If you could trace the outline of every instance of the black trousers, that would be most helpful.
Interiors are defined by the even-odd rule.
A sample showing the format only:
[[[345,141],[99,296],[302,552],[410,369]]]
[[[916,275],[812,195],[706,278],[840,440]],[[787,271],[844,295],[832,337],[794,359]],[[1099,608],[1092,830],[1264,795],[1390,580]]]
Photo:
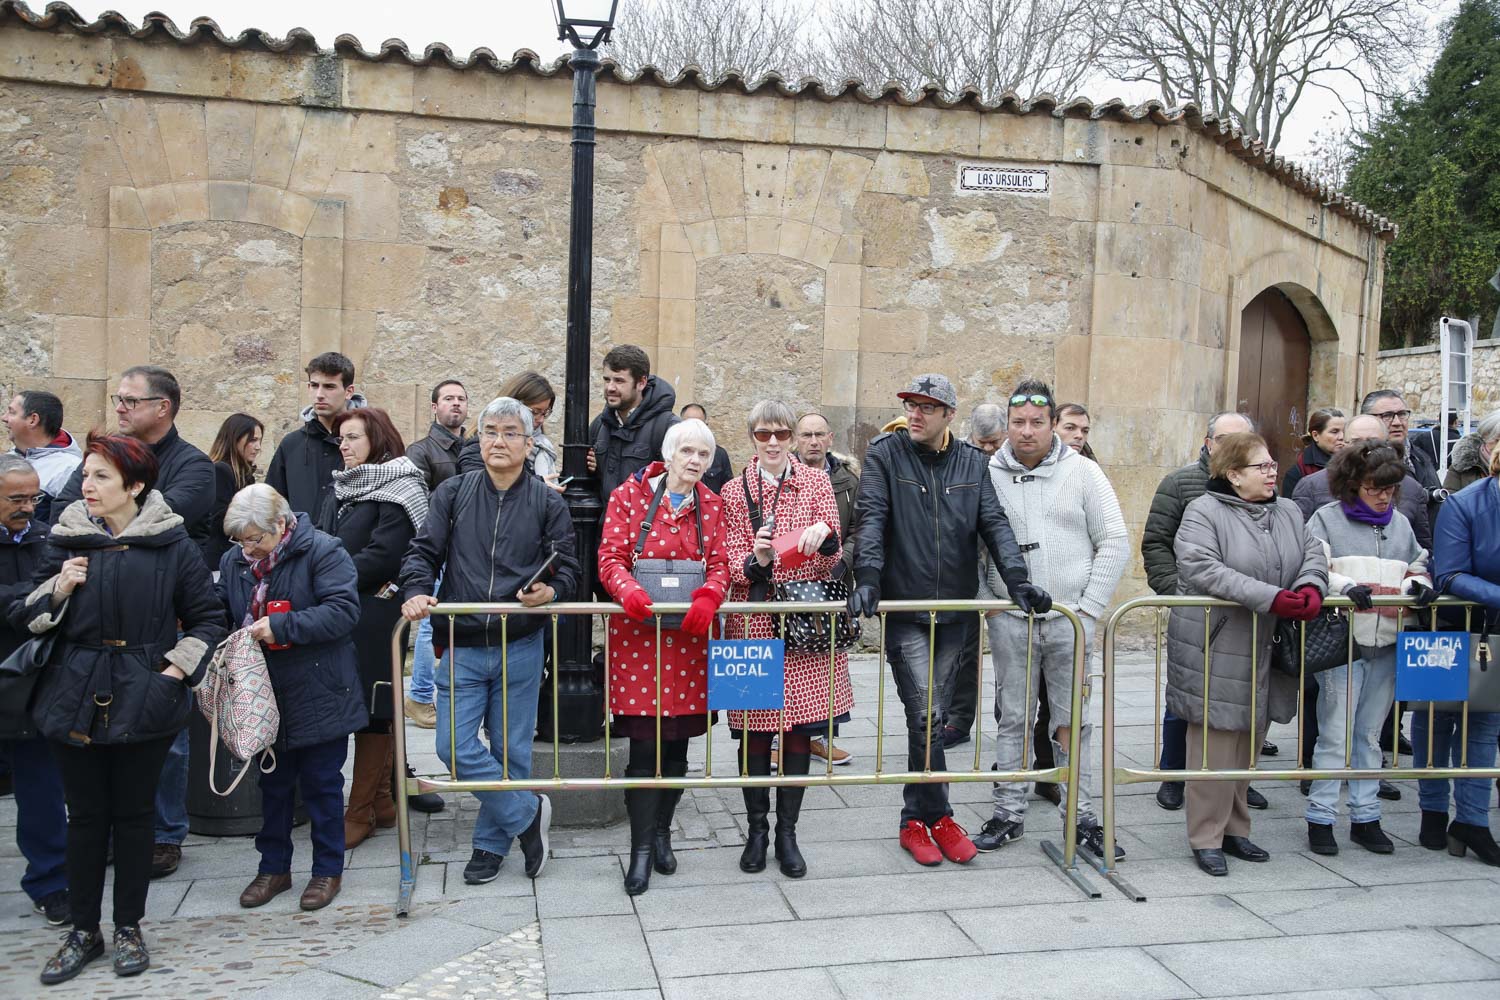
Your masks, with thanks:
[[[155,799],[159,778],[174,737],[127,744],[79,746],[54,742],[53,749],[61,772],[68,811],[67,866],[72,926],[83,931],[99,929],[107,853],[112,838],[114,849],[113,923],[116,928],[138,925],[145,912],[154,843]]]

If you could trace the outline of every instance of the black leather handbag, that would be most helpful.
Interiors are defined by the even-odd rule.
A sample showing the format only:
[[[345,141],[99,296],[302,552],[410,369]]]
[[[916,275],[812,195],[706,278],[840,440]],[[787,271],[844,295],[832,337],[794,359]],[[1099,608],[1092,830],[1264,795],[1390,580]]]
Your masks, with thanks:
[[[27,640],[0,663],[0,739],[26,739],[35,735],[35,726],[31,717],[31,708],[43,669],[51,659],[61,627],[57,626],[39,636]]]
[[[1301,676],[1300,662],[1304,654],[1300,625],[1306,624],[1305,657],[1306,674],[1316,674],[1347,664],[1349,660],[1349,622],[1347,616],[1337,609],[1325,609],[1314,619],[1305,623],[1287,619],[1278,620],[1273,638],[1272,665],[1276,670],[1294,677]]]
[[[856,644],[862,634],[860,621],[846,611],[834,612],[799,612],[775,615],[777,636],[784,640],[788,649],[804,652],[846,652]],[[817,603],[834,602],[846,607],[850,590],[842,580],[810,580],[775,583],[775,601],[790,603]]]

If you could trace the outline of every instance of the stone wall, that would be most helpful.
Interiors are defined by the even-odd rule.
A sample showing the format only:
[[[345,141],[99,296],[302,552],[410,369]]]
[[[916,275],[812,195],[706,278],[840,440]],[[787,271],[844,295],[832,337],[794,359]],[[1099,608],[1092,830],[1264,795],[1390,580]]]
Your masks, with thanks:
[[[1437,420],[1441,410],[1441,366],[1438,346],[1383,351],[1378,354],[1379,376],[1377,385],[1401,389],[1407,402],[1417,416]],[[1475,420],[1500,407],[1500,340],[1476,340],[1473,351],[1472,413]]]
[[[682,401],[702,401],[737,463],[750,451],[740,423],[754,400],[771,395],[828,414],[843,448],[857,452],[898,409],[893,392],[916,370],[953,376],[963,408],[1002,398],[1022,375],[1040,376],[1094,411],[1095,441],[1137,535],[1158,478],[1195,455],[1206,417],[1236,397],[1240,310],[1265,287],[1281,287],[1301,309],[1313,337],[1312,397],[1352,402],[1372,377],[1383,239],[1334,201],[1303,193],[1193,119],[1088,106],[983,109],[841,95],[602,77],[599,86],[593,336],[596,355],[623,341],[644,346]],[[34,30],[0,20],[0,320],[11,348],[0,359],[0,386],[50,384],[68,400],[72,428],[101,421],[119,369],[146,360],[172,367],[184,384],[183,432],[204,446],[227,413],[242,409],[266,418],[271,442],[296,424],[305,358],[335,348],[355,360],[360,388],[410,437],[426,430],[428,386],[458,375],[482,402],[508,374],[535,367],[562,387],[570,167],[571,80],[539,71],[532,62],[458,69],[295,49],[284,54],[199,40]],[[1046,171],[1046,193],[966,192],[957,181],[964,163]]]

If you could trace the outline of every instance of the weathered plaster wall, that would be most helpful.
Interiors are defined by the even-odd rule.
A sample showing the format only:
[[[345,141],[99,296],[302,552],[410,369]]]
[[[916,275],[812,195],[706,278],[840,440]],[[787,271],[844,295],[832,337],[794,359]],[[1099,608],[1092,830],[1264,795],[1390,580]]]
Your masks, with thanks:
[[[1302,309],[1314,336],[1313,399],[1351,402],[1373,374],[1382,243],[1370,231],[1182,125],[867,101],[600,81],[593,339],[597,354],[622,341],[645,346],[680,398],[703,401],[737,461],[748,452],[740,420],[766,394],[828,413],[843,448],[858,451],[897,408],[893,393],[913,371],[942,370],[955,379],[963,408],[1001,398],[1023,374],[1041,376],[1094,411],[1095,441],[1137,533],[1159,476],[1194,456],[1205,418],[1235,396],[1240,309],[1268,285],[1281,286]],[[448,68],[28,29],[0,22],[0,319],[9,349],[0,356],[0,384],[51,384],[68,399],[73,428],[104,419],[103,403],[120,368],[145,359],[172,367],[185,384],[184,432],[205,446],[223,416],[240,408],[267,418],[273,440],[296,423],[304,358],[334,348],[354,358],[361,388],[411,436],[425,429],[429,385],[457,374],[483,399],[509,374],[533,366],[562,386],[568,218],[570,81],[521,69]],[[960,162],[1043,166],[1052,187],[1047,196],[959,192]]]

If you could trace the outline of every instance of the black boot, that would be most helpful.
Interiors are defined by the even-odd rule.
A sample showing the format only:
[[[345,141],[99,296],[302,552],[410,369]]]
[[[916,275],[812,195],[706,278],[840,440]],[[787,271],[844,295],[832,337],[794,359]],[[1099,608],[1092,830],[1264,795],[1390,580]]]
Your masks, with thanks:
[[[684,793],[683,789],[662,790],[657,813],[657,819],[653,843],[654,866],[657,873],[665,875],[675,874],[677,868],[677,860],[671,844],[672,824],[676,809]],[[668,777],[682,777],[686,771],[686,761],[663,761],[663,774]]]
[[[742,791],[747,817],[747,839],[740,861],[741,870],[751,874],[765,870],[769,831],[768,816],[770,805],[770,789],[766,787],[746,787]],[[752,755],[747,760],[747,774],[751,776],[769,775],[770,754]]]
[[[446,804],[440,794],[430,792],[407,795],[408,809],[427,814],[442,812]],[[404,783],[398,782],[393,769],[392,776],[392,798],[400,794],[404,787]],[[407,763],[406,769],[407,777],[414,778],[415,774],[413,767]]]
[[[1442,850],[1446,845],[1449,816],[1446,811],[1442,812],[1423,810],[1421,814],[1421,824],[1419,836],[1419,845],[1427,849],[1435,851]]]
[[[1468,850],[1472,849],[1479,860],[1491,866],[1500,866],[1500,849],[1487,826],[1455,822],[1448,827],[1447,844],[1449,854],[1460,857],[1465,856]]]
[[[782,874],[791,878],[802,878],[808,869],[796,841],[796,827],[806,787],[778,787],[776,795],[776,817],[775,853]],[[783,775],[806,775],[809,770],[810,754],[783,753],[782,770]]]
[[[660,800],[663,793],[658,789],[635,789],[626,791],[626,800],[631,829],[631,854],[624,880],[624,887],[627,895],[635,896],[647,892],[654,858],[654,837]]]

